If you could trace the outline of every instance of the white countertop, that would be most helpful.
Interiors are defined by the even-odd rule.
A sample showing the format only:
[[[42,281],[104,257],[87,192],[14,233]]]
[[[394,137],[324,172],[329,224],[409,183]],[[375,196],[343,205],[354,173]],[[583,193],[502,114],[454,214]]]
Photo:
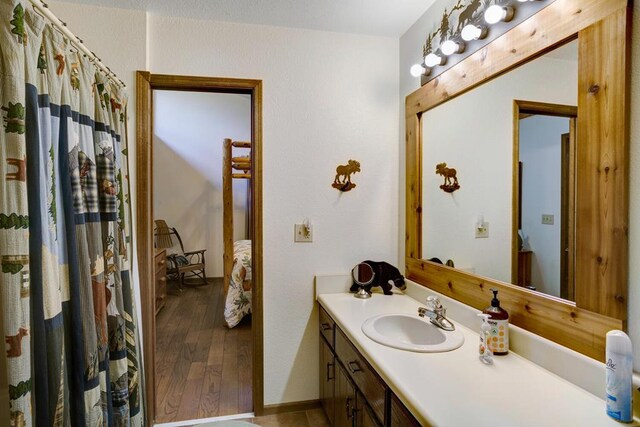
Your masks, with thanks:
[[[440,427],[478,426],[499,427],[533,426],[538,427],[606,426],[619,427],[623,425],[609,418],[605,412],[605,401],[512,352],[505,356],[494,356],[494,365],[484,365],[478,358],[478,334],[452,320],[465,338],[464,344],[456,350],[443,353],[417,353],[390,348],[370,340],[361,330],[362,323],[371,316],[390,313],[416,314],[420,303],[406,295],[396,294],[390,296],[374,293],[370,299],[360,300],[347,293],[319,294],[318,300],[388,385],[420,422]]]

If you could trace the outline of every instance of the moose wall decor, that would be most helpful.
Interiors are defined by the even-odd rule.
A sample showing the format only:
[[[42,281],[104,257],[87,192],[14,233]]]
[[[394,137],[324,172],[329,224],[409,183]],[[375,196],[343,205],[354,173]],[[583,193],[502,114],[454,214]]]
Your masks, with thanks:
[[[346,165],[339,165],[336,169],[336,173],[332,187],[337,189],[343,192],[349,191],[357,186],[351,182],[351,175],[355,173],[360,172],[360,163],[355,160],[349,160]]]
[[[460,188],[457,177],[457,173],[456,169],[452,168],[448,168],[446,163],[443,162],[436,165],[436,169],[435,173],[444,177],[444,183],[439,187],[444,191],[448,193],[452,193]]]

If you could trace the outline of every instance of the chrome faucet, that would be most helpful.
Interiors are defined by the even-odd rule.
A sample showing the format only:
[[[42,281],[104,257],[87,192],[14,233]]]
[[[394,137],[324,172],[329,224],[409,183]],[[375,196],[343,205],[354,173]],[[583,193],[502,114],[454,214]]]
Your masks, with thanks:
[[[418,307],[418,315],[421,317],[425,317],[425,316],[430,318],[431,323],[442,329],[447,331],[451,331],[455,330],[454,324],[445,317],[446,313],[446,309],[442,305],[437,297],[433,296],[429,296],[427,299],[427,307]]]

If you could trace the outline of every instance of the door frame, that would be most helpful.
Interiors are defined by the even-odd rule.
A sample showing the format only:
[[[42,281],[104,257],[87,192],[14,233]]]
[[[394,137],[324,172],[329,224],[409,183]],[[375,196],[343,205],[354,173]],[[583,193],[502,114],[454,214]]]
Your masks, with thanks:
[[[561,227],[566,227],[561,237],[562,241],[567,241],[569,255],[565,257],[562,247],[561,252],[562,267],[566,272],[567,282],[564,287],[574,289],[569,293],[575,297],[574,271],[575,267],[575,225],[576,207],[575,200],[576,146],[577,122],[578,110],[577,106],[521,100],[514,100],[513,129],[513,191],[512,214],[512,248],[511,277],[513,285],[518,283],[518,231],[520,227],[521,204],[522,202],[520,162],[520,119],[533,115],[538,115],[569,118],[570,145],[567,162],[569,167],[567,189],[563,188],[563,201],[565,196],[567,200],[566,207],[562,202]]]
[[[251,209],[254,234],[252,244],[252,395],[254,412],[257,417],[264,414],[263,316],[263,259],[262,202],[262,80],[153,74],[147,71],[136,71],[136,77],[136,229],[138,264],[142,315],[143,347],[145,382],[145,417],[147,425],[153,425],[155,421],[156,406],[155,397],[155,348],[156,338],[154,274],[153,269],[154,252],[153,237],[153,176],[152,172],[153,148],[153,90],[165,90],[250,94],[252,105],[252,146],[251,159],[252,175],[251,186],[252,198]]]

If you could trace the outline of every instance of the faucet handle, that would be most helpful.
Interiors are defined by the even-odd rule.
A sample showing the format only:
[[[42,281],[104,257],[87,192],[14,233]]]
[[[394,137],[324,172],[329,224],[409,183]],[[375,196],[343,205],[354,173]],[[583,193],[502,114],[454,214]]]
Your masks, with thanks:
[[[427,300],[427,304],[431,305],[434,309],[437,309],[442,308],[442,305],[438,298],[434,296],[428,296]]]

